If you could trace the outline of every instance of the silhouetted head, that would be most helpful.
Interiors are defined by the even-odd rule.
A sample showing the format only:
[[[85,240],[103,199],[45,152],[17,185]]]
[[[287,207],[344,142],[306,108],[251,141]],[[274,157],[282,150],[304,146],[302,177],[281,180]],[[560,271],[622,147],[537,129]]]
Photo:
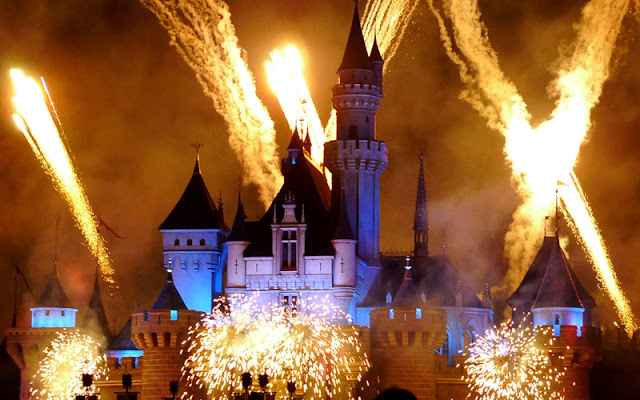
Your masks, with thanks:
[[[374,400],[417,400],[416,396],[408,390],[402,389],[394,386],[380,393]]]

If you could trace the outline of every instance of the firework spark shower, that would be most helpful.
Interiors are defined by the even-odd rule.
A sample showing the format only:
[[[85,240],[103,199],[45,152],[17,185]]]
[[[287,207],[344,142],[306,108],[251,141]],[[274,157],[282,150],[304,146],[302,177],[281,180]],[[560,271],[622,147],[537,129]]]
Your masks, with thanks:
[[[536,343],[536,337],[530,328],[515,328],[512,321],[505,321],[500,326],[488,331],[471,344],[468,351],[468,357],[463,365],[467,375],[465,379],[473,393],[477,394],[476,399],[494,400],[521,399],[533,399],[537,400],[562,399],[562,395],[558,390],[560,380],[564,373],[551,365],[548,351]],[[550,340],[549,345],[553,339],[550,334]]]
[[[74,331],[58,332],[56,337],[44,351],[44,356],[39,363],[39,367],[33,380],[31,394],[33,399],[40,400],[49,399],[53,400],[74,398],[76,394],[84,393],[85,389],[82,385],[82,374],[92,374],[94,381],[105,375],[106,371],[106,356],[101,354],[100,345],[94,341],[91,336]],[[93,394],[95,390],[95,384],[89,388],[89,393]]]
[[[342,325],[348,317],[326,299],[310,299],[299,305],[302,309],[298,312],[279,305],[258,306],[257,298],[236,295],[218,301],[212,313],[189,331],[188,344],[188,355],[183,372],[191,386],[205,386],[208,394],[223,399],[232,391],[243,392],[239,376],[248,371],[256,378],[261,374],[267,373],[271,382],[269,390],[276,391],[281,395],[286,393],[287,382],[295,381],[298,389],[307,393],[314,399],[320,399],[344,389],[341,384],[347,377],[360,379],[369,367],[368,357],[361,350],[357,332],[353,326]]]
[[[459,68],[460,76],[467,89],[461,94],[488,122],[489,126],[501,132],[505,138],[505,154],[512,169],[512,180],[523,201],[514,213],[512,223],[505,239],[510,268],[506,278],[509,291],[519,283],[543,235],[545,216],[551,215],[556,187],[561,186],[559,193],[562,211],[594,267],[598,279],[613,301],[619,317],[630,335],[635,329],[636,323],[628,301],[621,289],[599,230],[586,198],[573,171],[580,147],[590,127],[590,112],[598,102],[604,83],[609,75],[610,62],[623,18],[629,7],[629,0],[606,1],[592,0],[583,8],[581,22],[576,25],[577,36],[571,50],[561,56],[555,80],[551,83],[551,94],[556,100],[556,107],[548,119],[535,128],[530,124],[531,116],[523,99],[515,86],[504,74],[499,65],[498,56],[489,41],[487,27],[482,23],[480,10],[476,0],[456,0],[443,3],[441,10],[430,0],[429,5],[439,24],[441,36],[447,55]]]

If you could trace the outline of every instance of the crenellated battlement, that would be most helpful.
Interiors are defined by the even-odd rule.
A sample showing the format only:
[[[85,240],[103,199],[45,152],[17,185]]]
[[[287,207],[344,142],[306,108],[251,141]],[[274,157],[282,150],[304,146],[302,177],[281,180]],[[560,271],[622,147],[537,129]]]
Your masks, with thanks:
[[[325,161],[327,168],[333,172],[337,170],[358,170],[375,172],[380,175],[386,168],[388,164],[388,146],[384,141],[380,141],[362,139],[358,140],[337,140],[329,142],[325,144]]]
[[[201,313],[197,311],[189,310],[144,310],[132,313],[132,340],[139,349],[145,350],[154,348],[179,347],[182,341],[185,339],[190,327],[199,321]]]

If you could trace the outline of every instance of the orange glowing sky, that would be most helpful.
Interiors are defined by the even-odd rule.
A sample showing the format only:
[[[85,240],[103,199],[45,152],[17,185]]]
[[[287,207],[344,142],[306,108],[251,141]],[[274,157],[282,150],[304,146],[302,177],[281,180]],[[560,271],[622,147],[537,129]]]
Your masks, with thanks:
[[[195,154],[188,145],[198,139],[206,146],[201,151],[203,174],[213,198],[221,191],[227,222],[232,220],[235,210],[238,164],[228,145],[225,126],[180,56],[169,46],[167,35],[152,14],[134,1],[117,0],[67,1],[64,6],[30,0],[0,3],[0,71],[8,72],[0,77],[0,205],[0,245],[6,255],[0,262],[0,273],[10,283],[14,264],[19,262],[38,296],[51,267],[56,213],[62,216],[60,253],[62,281],[82,313],[90,294],[94,265],[68,212],[12,121],[11,91],[8,69],[19,66],[31,75],[44,75],[56,102],[76,164],[94,209],[123,239],[106,236],[125,300],[150,305],[163,283],[160,235],[156,229],[178,199],[191,174]],[[385,250],[410,250],[418,146],[426,145],[427,195],[429,200],[431,253],[442,253],[440,245],[446,229],[448,255],[478,291],[483,280],[497,283],[506,267],[502,259],[503,238],[518,200],[509,183],[510,171],[502,155],[503,137],[457,97],[462,89],[457,70],[442,51],[436,21],[421,2],[385,78],[385,96],[378,114],[378,137],[390,145],[390,163],[382,178],[381,248]],[[594,124],[582,149],[576,169],[612,255],[613,262],[634,309],[640,309],[640,297],[631,293],[640,283],[634,259],[640,250],[638,147],[635,131],[640,125],[640,111],[634,98],[640,88],[640,46],[635,39],[639,24],[632,20],[624,22],[621,44],[628,50],[615,55],[615,71],[593,113]],[[330,89],[337,79],[335,72],[343,55],[353,4],[347,1],[307,2],[270,0],[259,2],[236,2],[231,7],[232,20],[255,77],[258,93],[274,120],[282,156],[289,139],[289,128],[263,71],[271,50],[295,44],[304,58],[308,86],[324,125],[330,112]],[[584,1],[557,2],[550,0],[524,3],[504,0],[481,3],[484,18],[506,75],[512,79],[529,106],[535,122],[540,122],[554,108],[545,91],[559,46],[573,39],[571,24],[577,20]],[[574,240],[569,248],[572,264],[583,282],[606,312],[609,302],[596,292],[594,275]],[[248,218],[255,219],[262,211],[254,191],[246,190],[243,195]],[[0,328],[10,324],[10,306],[0,311]],[[119,328],[129,310],[119,313],[106,311]],[[0,304],[11,304],[10,291],[0,293]],[[141,280],[149,283],[147,287],[136,287]],[[25,306],[34,300],[24,294]]]

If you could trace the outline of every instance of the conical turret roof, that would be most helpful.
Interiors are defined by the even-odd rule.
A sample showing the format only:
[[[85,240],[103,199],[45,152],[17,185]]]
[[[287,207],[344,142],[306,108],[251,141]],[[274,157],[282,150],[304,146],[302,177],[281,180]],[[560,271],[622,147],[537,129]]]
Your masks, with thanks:
[[[412,308],[417,307],[422,307],[424,303],[421,297],[420,293],[412,279],[410,265],[405,265],[405,273],[403,281],[392,302],[392,307],[408,307]]]
[[[569,263],[560,245],[558,235],[544,237],[543,243],[534,260],[519,286],[506,301],[511,307],[522,308],[522,312],[528,312],[531,308],[560,307],[590,308],[595,306],[595,301],[580,283],[575,273]]]
[[[168,273],[167,281],[160,294],[151,308],[151,310],[184,310],[188,309],[173,282],[171,271]]]
[[[57,270],[57,261],[54,260],[54,265],[53,274],[41,295],[35,304],[34,308],[44,307],[59,308],[74,308],[60,282]]]
[[[195,229],[219,229],[228,232],[228,228],[224,221],[223,215],[216,207],[203,180],[200,170],[199,158],[197,158],[192,177],[181,197],[169,215],[159,227],[160,230]]]
[[[371,53],[369,57],[371,62],[384,62],[379,49],[377,41],[377,37],[378,36],[374,37],[374,42],[372,48]]]
[[[101,299],[99,287],[99,272],[97,268],[94,284],[94,289],[89,304],[89,306],[85,314],[81,327],[90,330],[97,330],[108,339],[112,336],[106,315],[105,309]]]
[[[368,54],[360,23],[357,2],[356,2],[349,36],[342,61],[337,72],[339,73],[345,70],[359,69],[372,70],[372,64]]]
[[[245,220],[246,218],[240,192],[238,194],[238,204],[236,214],[228,241],[240,241],[244,242],[249,241]]]

